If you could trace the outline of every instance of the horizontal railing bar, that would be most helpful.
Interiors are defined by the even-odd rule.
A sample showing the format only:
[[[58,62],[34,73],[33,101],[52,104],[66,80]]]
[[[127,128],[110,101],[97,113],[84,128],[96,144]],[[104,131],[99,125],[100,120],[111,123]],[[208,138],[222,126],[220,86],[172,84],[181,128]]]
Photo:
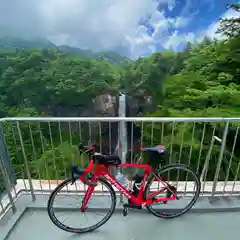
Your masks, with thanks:
[[[190,118],[182,118],[172,117],[174,118],[166,117],[114,117],[5,117],[7,118],[2,118],[1,117],[0,122],[11,121],[35,121],[50,122],[48,121],[55,122],[117,122],[121,121],[128,122],[240,122],[240,118],[239,117],[233,118],[197,118],[192,117]]]

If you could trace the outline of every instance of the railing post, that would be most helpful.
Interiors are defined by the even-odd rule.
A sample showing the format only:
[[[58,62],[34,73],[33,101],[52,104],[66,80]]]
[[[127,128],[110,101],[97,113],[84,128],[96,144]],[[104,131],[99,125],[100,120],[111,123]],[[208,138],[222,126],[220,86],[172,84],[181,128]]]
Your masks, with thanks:
[[[16,208],[13,199],[11,191],[14,184],[16,183],[15,178],[13,167],[12,168],[10,157],[7,148],[6,143],[4,137],[3,126],[1,122],[0,125],[0,172],[3,178],[3,182],[5,187],[6,192],[8,196],[9,202],[11,206],[13,214],[16,210]]]
[[[12,184],[10,182],[9,176],[7,172],[6,166],[4,165],[3,156],[1,156],[0,159],[0,173],[2,173],[4,185],[5,185],[6,190],[8,197],[12,210],[13,213],[17,212],[16,211],[16,207],[14,202],[13,199],[11,192]]]
[[[3,158],[2,159],[4,165],[6,169],[6,172],[8,175],[10,182],[12,185],[16,184],[16,181],[13,166],[12,167],[10,156],[7,147],[7,145],[5,141],[3,128],[3,124],[1,122],[0,125],[0,154]]]
[[[219,175],[221,168],[222,161],[225,148],[226,142],[228,131],[229,126],[229,122],[227,122],[225,126],[224,132],[222,140],[221,147],[218,160],[216,171],[214,177],[212,192],[212,195],[213,197],[216,191],[217,184],[219,176]]]
[[[20,143],[23,155],[24,161],[25,166],[27,174],[29,185],[32,198],[33,201],[37,200],[36,199],[34,192],[34,190],[31,177],[30,170],[28,163],[27,156],[25,152],[24,145],[22,137],[21,129],[20,128],[18,120],[17,123],[17,128],[19,136]]]
[[[200,177],[200,181],[204,181],[205,183],[205,180],[207,173],[209,165],[211,155],[214,142],[215,142],[215,138],[213,136],[210,144],[210,145],[205,161],[203,169]]]

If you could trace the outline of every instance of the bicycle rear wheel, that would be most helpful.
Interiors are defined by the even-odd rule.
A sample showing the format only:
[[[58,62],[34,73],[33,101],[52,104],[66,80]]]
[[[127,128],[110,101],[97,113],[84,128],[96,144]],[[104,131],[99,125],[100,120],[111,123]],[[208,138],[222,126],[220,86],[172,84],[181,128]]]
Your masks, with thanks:
[[[200,194],[201,185],[200,180],[196,173],[192,169],[186,165],[180,164],[171,164],[173,165],[168,165],[159,170],[156,175],[153,174],[147,183],[145,188],[144,195],[145,199],[157,190],[164,189],[166,185],[166,183],[170,185],[172,190],[166,189],[166,191],[162,192],[160,196],[154,196],[155,200],[156,199],[164,198],[173,196],[173,190],[176,195],[178,199],[166,202],[159,203],[150,205],[146,205],[147,210],[154,215],[158,217],[168,219],[177,217],[182,215],[189,211],[193,206],[196,202]],[[187,197],[187,199],[183,201],[182,200],[183,197],[180,197],[180,193]],[[179,207],[187,202],[187,205],[179,210]],[[173,179],[176,180],[176,184],[172,184]],[[169,171],[174,171],[175,169],[176,173],[169,173]],[[151,185],[156,188],[153,190],[151,189]],[[163,180],[161,182],[158,177],[159,177]],[[155,205],[157,207],[154,209]]]
[[[83,184],[79,179],[76,179],[76,182],[72,184],[72,179],[68,179],[59,184],[53,192],[52,192],[48,201],[48,214],[52,222],[61,229],[68,232],[77,233],[83,233],[90,232],[98,228],[108,221],[112,215],[115,209],[116,205],[116,195],[114,190],[110,184],[103,178],[99,178],[96,186],[87,205],[87,210],[82,213],[80,209],[82,205],[83,198],[87,190],[88,186]],[[96,223],[87,225],[90,219],[94,219]],[[83,225],[79,223],[81,215],[84,217]],[[66,215],[71,215],[72,219],[67,225],[66,220],[71,219]],[[92,201],[95,196],[96,202],[92,206],[88,206],[94,201]],[[76,206],[68,205],[73,203],[76,199],[77,203]],[[110,205],[111,206],[107,207],[107,199],[110,199]],[[56,199],[59,199],[59,203],[55,205]],[[78,181],[82,185],[78,186]],[[81,226],[72,226],[76,224]],[[56,217],[59,212],[60,216]],[[64,217],[61,221],[60,217]],[[75,200],[70,199],[75,197]]]

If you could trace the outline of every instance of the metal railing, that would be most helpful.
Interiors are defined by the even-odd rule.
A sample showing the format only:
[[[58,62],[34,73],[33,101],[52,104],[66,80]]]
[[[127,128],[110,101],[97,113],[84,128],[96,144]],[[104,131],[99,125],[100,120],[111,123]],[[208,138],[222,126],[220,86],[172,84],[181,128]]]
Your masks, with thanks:
[[[29,192],[34,202],[37,194],[49,193],[62,180],[69,176],[69,170],[72,163],[76,163],[83,167],[87,165],[87,159],[83,156],[79,157],[77,146],[79,142],[87,142],[97,143],[101,152],[112,154],[119,142],[127,141],[128,151],[126,157],[126,162],[135,162],[140,153],[136,152],[139,148],[162,144],[167,148],[168,160],[165,164],[178,163],[184,163],[190,165],[201,177],[202,185],[201,194],[213,196],[218,195],[234,195],[240,192],[240,147],[239,132],[240,118],[127,118],[123,117],[115,118],[51,118],[34,117],[30,118],[5,118],[0,120],[3,127],[4,136],[11,162],[14,172],[6,168],[6,160],[0,160],[0,181],[2,177],[5,192],[0,199],[0,215],[10,208],[15,209],[15,201],[22,192]],[[125,123],[127,131],[127,136],[119,141],[118,131],[119,123]],[[153,162],[149,164],[155,166],[158,162]],[[126,174],[131,174],[131,171],[126,170]],[[16,183],[12,180],[15,175]]]

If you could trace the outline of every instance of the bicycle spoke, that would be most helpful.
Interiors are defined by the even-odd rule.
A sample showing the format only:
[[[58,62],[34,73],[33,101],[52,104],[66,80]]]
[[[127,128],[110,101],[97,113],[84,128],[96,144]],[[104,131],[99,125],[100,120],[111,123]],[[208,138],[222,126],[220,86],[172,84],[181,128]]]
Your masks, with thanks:
[[[79,233],[91,231],[99,227],[107,221],[111,216],[115,208],[116,202],[116,197],[115,193],[110,184],[105,181],[99,180],[98,186],[100,182],[104,187],[105,191],[108,190],[110,194],[101,195],[97,194],[91,194],[91,197],[88,202],[86,211],[82,212],[81,210],[81,203],[86,196],[87,192],[84,194],[80,194],[76,196],[76,191],[74,195],[70,193],[63,196],[61,193],[61,189],[64,189],[67,185],[71,183],[71,179],[70,179],[63,182],[55,189],[51,195],[48,206],[48,211],[50,218],[53,222],[55,224],[60,228],[66,231],[70,232]],[[65,209],[63,213],[58,214],[55,210],[55,201],[60,200],[60,204],[56,204],[58,206],[64,206],[64,204],[66,208],[66,202],[68,208],[76,208],[76,211],[70,210],[71,209]],[[102,207],[107,207],[105,212],[94,211],[95,207],[99,205],[99,199],[104,196],[104,206]],[[77,221],[70,221],[70,216],[77,219]],[[94,208],[94,197],[97,204]],[[108,204],[107,197],[110,201],[110,206],[106,205]],[[82,215],[82,222],[84,223],[80,223],[81,219]],[[78,224],[78,228],[74,226]],[[60,218],[64,218],[61,221]],[[75,207],[73,206],[75,202]],[[67,216],[65,215],[70,214]]]

